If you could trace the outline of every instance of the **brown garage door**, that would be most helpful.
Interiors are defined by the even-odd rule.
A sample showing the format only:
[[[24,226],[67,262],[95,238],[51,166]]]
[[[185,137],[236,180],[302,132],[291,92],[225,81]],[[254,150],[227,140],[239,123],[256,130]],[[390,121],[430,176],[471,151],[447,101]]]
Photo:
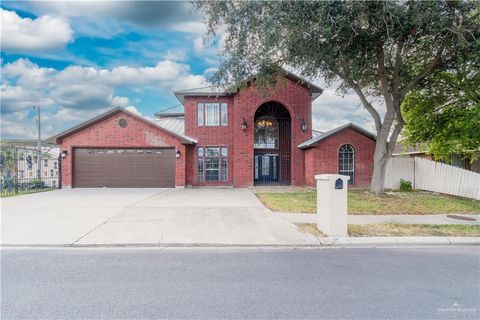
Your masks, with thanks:
[[[95,148],[74,148],[74,158],[73,187],[99,187],[136,188],[159,187],[175,187],[175,150],[171,148],[147,149],[117,149]]]

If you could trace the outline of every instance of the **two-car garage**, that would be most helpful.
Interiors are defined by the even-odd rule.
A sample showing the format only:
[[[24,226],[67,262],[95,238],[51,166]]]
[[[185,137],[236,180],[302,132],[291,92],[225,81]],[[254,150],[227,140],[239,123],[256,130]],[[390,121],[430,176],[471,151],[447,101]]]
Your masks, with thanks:
[[[82,123],[47,140],[59,145],[61,154],[61,186],[79,188],[172,188],[185,186],[186,160],[186,150],[198,142],[181,132],[173,131],[121,108],[115,108],[94,118]]]
[[[127,188],[162,188],[175,187],[175,148],[73,148],[73,187],[104,187]]]

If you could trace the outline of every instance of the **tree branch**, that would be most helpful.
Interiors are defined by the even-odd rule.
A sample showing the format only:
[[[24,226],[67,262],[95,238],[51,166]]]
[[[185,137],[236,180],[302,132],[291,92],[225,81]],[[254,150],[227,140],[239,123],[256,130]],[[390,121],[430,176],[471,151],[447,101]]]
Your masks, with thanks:
[[[346,82],[356,93],[359,97],[364,107],[371,115],[374,121],[377,133],[381,130],[382,126],[382,123],[381,118],[378,112],[367,99],[362,90],[359,84],[356,83],[349,77],[347,72],[340,72],[340,70],[337,74],[340,78]]]
[[[395,110],[395,108],[389,86],[388,81],[386,74],[385,67],[385,55],[383,47],[383,45],[381,45],[378,50],[377,57],[378,76],[379,78],[381,88],[385,101],[387,109],[388,110]]]
[[[399,93],[400,73],[401,68],[402,64],[401,54],[403,50],[404,43],[404,39],[401,39],[397,44],[396,52],[395,57],[394,68],[393,83],[393,87],[392,89],[395,97],[398,99]]]
[[[382,126],[382,122],[380,116],[378,112],[367,99],[363,92],[362,91],[360,86],[352,81],[348,80],[347,81],[347,82],[350,86],[357,94],[362,102],[362,103],[366,110],[370,113],[373,118],[375,125],[377,133],[379,132]]]
[[[400,94],[399,101],[403,101],[404,98],[412,88],[422,80],[432,73],[439,64],[441,61],[441,56],[443,52],[444,48],[442,46],[437,53],[425,70],[415,77],[410,80],[406,86],[402,89]]]
[[[397,121],[397,122],[390,137],[389,141],[387,144],[387,156],[389,157],[392,155],[396,142],[401,131],[403,129],[404,123],[403,121]]]

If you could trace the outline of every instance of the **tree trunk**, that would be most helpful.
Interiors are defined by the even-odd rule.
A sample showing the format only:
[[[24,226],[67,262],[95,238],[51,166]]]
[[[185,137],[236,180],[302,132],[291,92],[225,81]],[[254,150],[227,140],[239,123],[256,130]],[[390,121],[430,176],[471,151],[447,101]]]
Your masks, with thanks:
[[[379,136],[377,138],[374,156],[374,164],[373,173],[370,190],[372,193],[379,194],[384,194],[384,187],[386,167],[389,158],[387,150],[387,139]]]

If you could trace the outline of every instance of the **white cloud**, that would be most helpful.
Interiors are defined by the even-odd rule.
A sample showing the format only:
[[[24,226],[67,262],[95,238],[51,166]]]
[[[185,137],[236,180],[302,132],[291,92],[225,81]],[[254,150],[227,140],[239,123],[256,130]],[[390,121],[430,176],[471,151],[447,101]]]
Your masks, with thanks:
[[[205,48],[204,41],[205,40],[201,37],[198,37],[193,40],[193,48],[195,53],[197,54],[201,54]]]
[[[142,115],[135,106],[129,106],[125,107],[126,110],[132,112],[134,114],[135,114],[139,116],[143,116]]]
[[[0,33],[2,50],[9,51],[37,51],[61,49],[68,43],[73,41],[73,31],[67,21],[61,18],[44,15],[34,19],[20,17],[15,11],[10,11],[0,8],[1,24]]]
[[[53,103],[53,100],[47,97],[41,92],[30,90],[27,88],[16,86],[11,86],[7,84],[1,84],[1,106],[2,114],[8,112],[16,112],[25,110],[30,109],[34,106],[38,106],[42,107],[50,105]]]
[[[129,105],[129,101],[128,97],[124,97],[116,96],[112,98],[112,106],[115,107],[126,107]]]
[[[206,69],[205,69],[203,73],[203,74],[208,75],[210,75],[218,71],[218,68],[216,67],[211,67]]]
[[[353,92],[349,92],[342,96],[336,94],[335,89],[325,87],[323,82],[320,86],[325,88],[323,94],[315,100],[312,105],[312,128],[322,131],[327,131],[334,128],[349,122],[353,122],[373,132],[375,131],[373,121],[370,115],[361,103],[357,95]],[[381,106],[376,106],[380,111],[382,115],[382,110]]]
[[[184,50],[178,49],[169,49],[165,54],[163,57],[165,60],[178,61],[185,61],[187,57],[186,53]]]
[[[191,74],[189,66],[185,64],[168,60],[161,61],[154,66],[139,67],[121,66],[112,69],[76,66],[70,66],[62,70],[40,67],[27,59],[19,59],[13,62],[2,65],[2,79],[1,90],[2,98],[0,102],[2,117],[1,122],[3,135],[27,138],[31,133],[30,127],[34,126],[31,116],[19,121],[18,117],[31,110],[32,106],[42,106],[42,117],[46,129],[44,133],[47,136],[56,133],[48,131],[49,126],[58,130],[59,123],[64,129],[69,123],[87,119],[96,114],[114,107],[123,107],[139,115],[139,110],[129,101],[128,97],[120,96],[115,94],[118,88],[128,88],[138,86],[142,88],[151,88],[156,91],[171,94],[172,90],[206,86],[205,76]],[[139,103],[139,99],[134,99],[134,103]]]
[[[182,32],[196,34],[205,34],[207,31],[205,24],[199,21],[183,21],[185,22],[180,22],[172,24],[170,27],[171,30]]]
[[[68,18],[77,33],[84,35],[105,38],[110,38],[118,34],[132,31],[132,29],[141,30],[146,27],[151,28],[159,27],[179,32],[196,34],[205,33],[206,29],[202,22],[200,13],[192,11],[192,3],[185,1],[144,1],[140,3],[136,1],[18,1],[9,3],[10,8],[32,12],[38,15],[51,14]]]

